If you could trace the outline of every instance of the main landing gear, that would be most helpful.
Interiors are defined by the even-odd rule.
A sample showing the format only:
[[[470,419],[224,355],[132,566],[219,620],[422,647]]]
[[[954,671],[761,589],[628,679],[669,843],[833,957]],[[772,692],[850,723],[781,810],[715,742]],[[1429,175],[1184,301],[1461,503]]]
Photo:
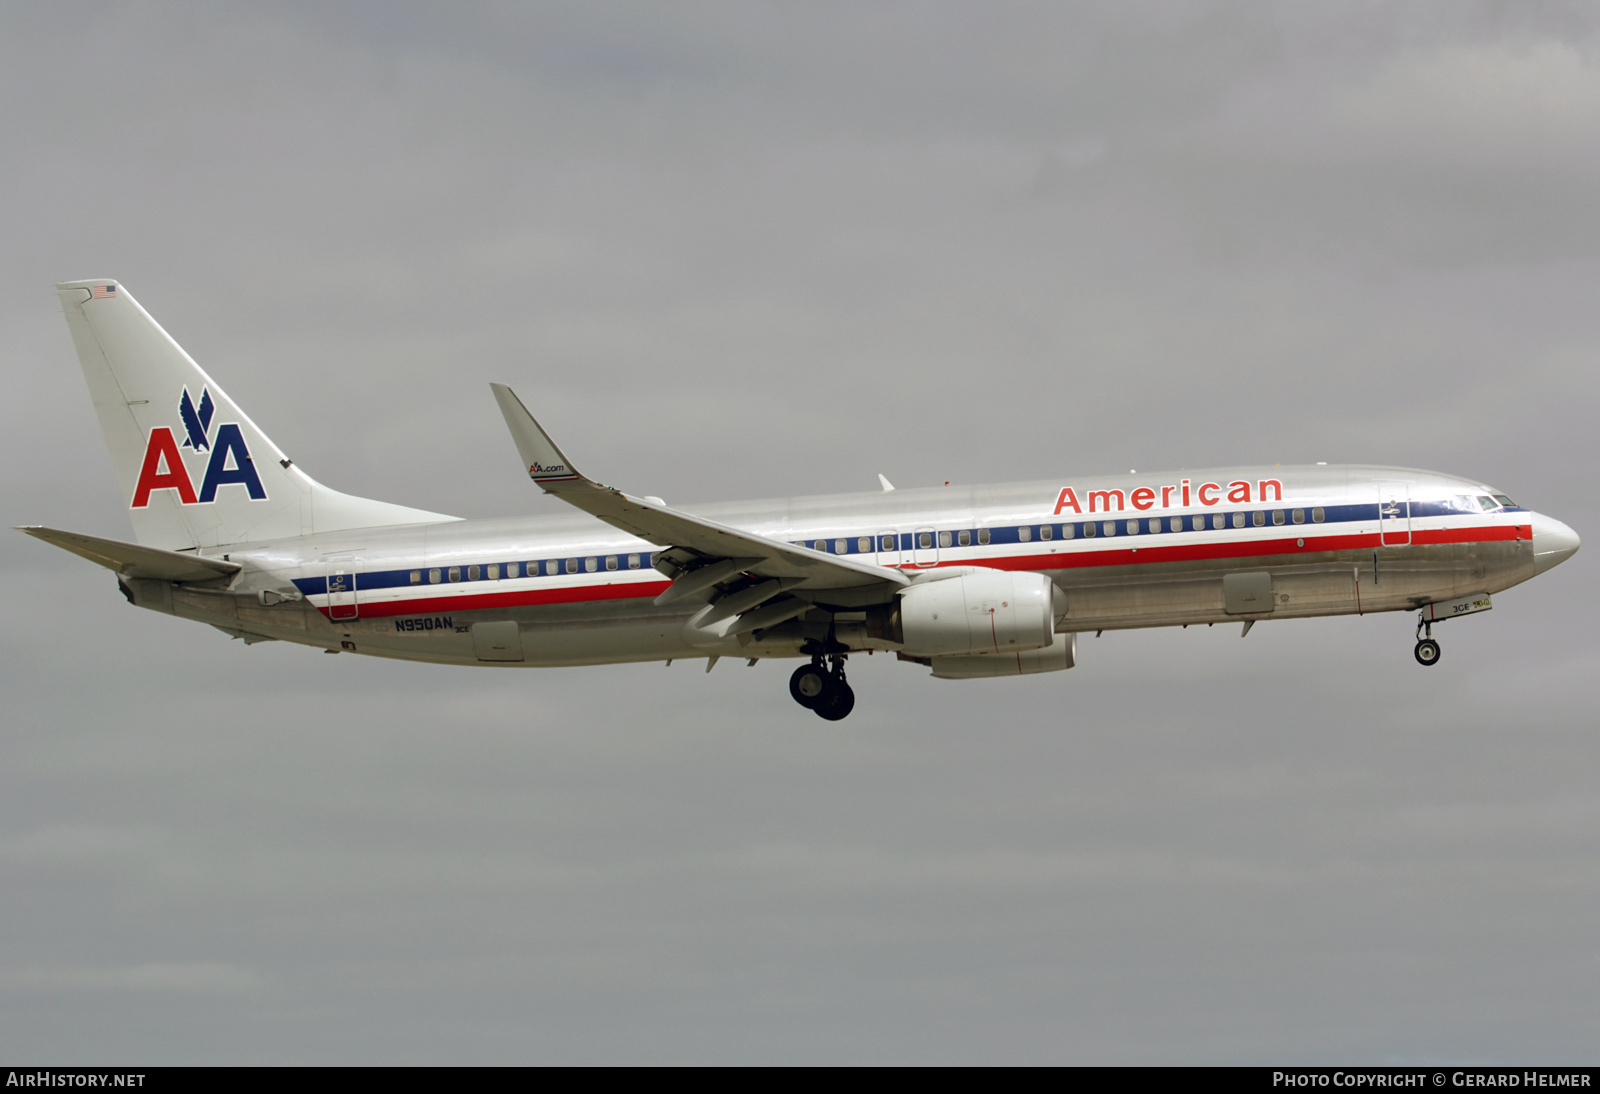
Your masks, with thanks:
[[[1417,662],[1426,667],[1437,664],[1441,655],[1441,648],[1438,642],[1431,637],[1431,622],[1418,622],[1417,633],[1418,640],[1414,648],[1414,656]]]
[[[827,667],[822,656],[814,656],[811,662],[798,668],[790,678],[790,692],[796,702],[827,720],[834,721],[842,720],[853,710],[855,699],[853,691],[846,681],[844,670],[845,655],[835,654],[828,658]]]

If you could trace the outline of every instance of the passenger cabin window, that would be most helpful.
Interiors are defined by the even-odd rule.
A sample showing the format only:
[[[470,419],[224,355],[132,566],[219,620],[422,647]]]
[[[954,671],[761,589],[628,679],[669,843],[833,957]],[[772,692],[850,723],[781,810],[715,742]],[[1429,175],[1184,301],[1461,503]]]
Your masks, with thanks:
[[[1245,514],[1242,512],[1237,512],[1232,515],[1232,525],[1235,529],[1244,527],[1245,523]]]
[[[421,571],[411,571],[409,576],[410,584],[416,584],[421,583],[422,577]]]
[[[932,546],[932,534],[927,532],[918,533],[918,546],[922,549],[930,549]]]
[[[1314,507],[1312,510],[1312,521],[1318,523],[1324,522],[1325,518],[1325,510],[1321,507]]]
[[[1207,518],[1203,513],[1199,515],[1194,515],[1191,519],[1191,525],[1192,529],[1197,531],[1205,529]]]
[[[1259,527],[1264,526],[1265,522],[1265,512],[1258,511],[1251,514],[1251,522],[1254,526]]]
[[[957,538],[959,546],[965,547],[971,545],[971,536],[969,531],[965,530],[960,530]]]
[[[1305,520],[1305,513],[1304,509],[1297,508],[1292,511],[1292,521],[1296,524],[1302,524]]]
[[[979,545],[988,545],[991,541],[991,537],[990,530],[986,528],[979,528],[977,534]]]
[[[1027,542],[1031,541],[1032,535],[1032,529],[1026,526],[1021,526],[1018,530],[1018,538],[1019,542]]]
[[[858,552],[863,553],[871,552],[871,537],[858,537],[857,546]]]
[[[828,551],[827,541],[823,540],[816,540],[814,546],[815,550],[826,554]]]
[[[628,558],[627,565],[630,570],[637,570],[640,565],[639,554],[631,554],[626,557]]]
[[[1083,535],[1087,538],[1093,538],[1096,534],[1096,525],[1092,522],[1088,522],[1083,525]]]
[[[441,580],[441,570],[437,568],[429,569],[429,583],[439,583]]]
[[[614,571],[618,569],[617,560],[617,556],[606,556],[605,563],[605,567],[607,571]]]
[[[1076,527],[1071,523],[1062,525],[1062,539],[1070,539],[1074,538]]]
[[[1168,523],[1169,532],[1179,532],[1183,530],[1183,521],[1181,517],[1170,517]]]
[[[480,567],[476,565],[468,566],[468,580],[479,580],[480,576]]]
[[[1226,514],[1217,513],[1212,515],[1212,528],[1215,530],[1220,530],[1226,527]]]
[[[592,556],[585,558],[585,571],[593,573],[598,569],[598,561],[597,557]]]
[[[834,553],[841,554],[847,553],[847,541],[841,538],[834,541]]]
[[[449,580],[452,584],[460,581],[460,567],[451,567],[449,570]]]
[[[938,533],[938,539],[940,547],[950,547],[952,544],[952,534],[948,531],[942,531]]]
[[[896,549],[896,536],[886,535],[880,536],[880,550],[885,551],[892,551]]]
[[[1273,525],[1283,525],[1285,522],[1285,512],[1281,510],[1275,510],[1273,513]]]
[[[569,574],[574,574],[578,572],[578,560],[575,558],[570,558],[565,561],[565,572]]]
[[[1160,518],[1150,518],[1148,521],[1148,531],[1151,533],[1159,533],[1162,529],[1162,522]]]
[[[1140,522],[1136,519],[1131,519],[1126,522],[1126,532],[1131,535],[1140,533]]]
[[[1049,525],[1040,526],[1040,539],[1043,541],[1048,541],[1053,539],[1053,526]]]
[[[1116,533],[1116,523],[1113,521],[1105,521],[1102,525],[1102,531],[1107,536],[1114,536]]]

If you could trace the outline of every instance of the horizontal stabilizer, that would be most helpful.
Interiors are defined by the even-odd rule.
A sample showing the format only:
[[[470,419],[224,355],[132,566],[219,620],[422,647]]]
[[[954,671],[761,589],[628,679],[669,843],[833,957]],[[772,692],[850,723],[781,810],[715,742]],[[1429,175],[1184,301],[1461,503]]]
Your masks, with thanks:
[[[236,563],[37,526],[25,526],[19,530],[128,577],[183,582],[199,582],[223,579],[237,573],[242,567]]]

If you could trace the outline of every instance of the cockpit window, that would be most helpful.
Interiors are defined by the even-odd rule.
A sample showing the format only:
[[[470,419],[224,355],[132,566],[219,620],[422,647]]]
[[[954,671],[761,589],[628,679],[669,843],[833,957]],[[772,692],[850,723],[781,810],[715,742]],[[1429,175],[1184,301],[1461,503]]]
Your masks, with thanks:
[[[1498,494],[1493,497],[1503,506],[1509,508],[1516,508],[1515,502],[1507,496],[1502,494]]]
[[[1499,508],[1498,504],[1490,496],[1479,496],[1478,501],[1483,511],[1491,511]]]

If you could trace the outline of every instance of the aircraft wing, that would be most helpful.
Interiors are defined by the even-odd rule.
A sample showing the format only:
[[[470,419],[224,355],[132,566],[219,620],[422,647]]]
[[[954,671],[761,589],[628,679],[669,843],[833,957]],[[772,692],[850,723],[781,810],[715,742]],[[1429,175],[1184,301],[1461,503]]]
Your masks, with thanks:
[[[237,563],[37,526],[24,526],[19,530],[128,577],[185,582],[211,581],[229,577],[243,568]]]
[[[910,583],[899,570],[844,556],[820,552],[706,520],[592,481],[578,472],[507,385],[490,384],[529,475],[544,490],[615,527],[662,547],[687,549],[710,563],[722,561],[728,574],[746,572],[784,580],[784,588],[829,589],[853,588],[882,583],[889,589]]]

